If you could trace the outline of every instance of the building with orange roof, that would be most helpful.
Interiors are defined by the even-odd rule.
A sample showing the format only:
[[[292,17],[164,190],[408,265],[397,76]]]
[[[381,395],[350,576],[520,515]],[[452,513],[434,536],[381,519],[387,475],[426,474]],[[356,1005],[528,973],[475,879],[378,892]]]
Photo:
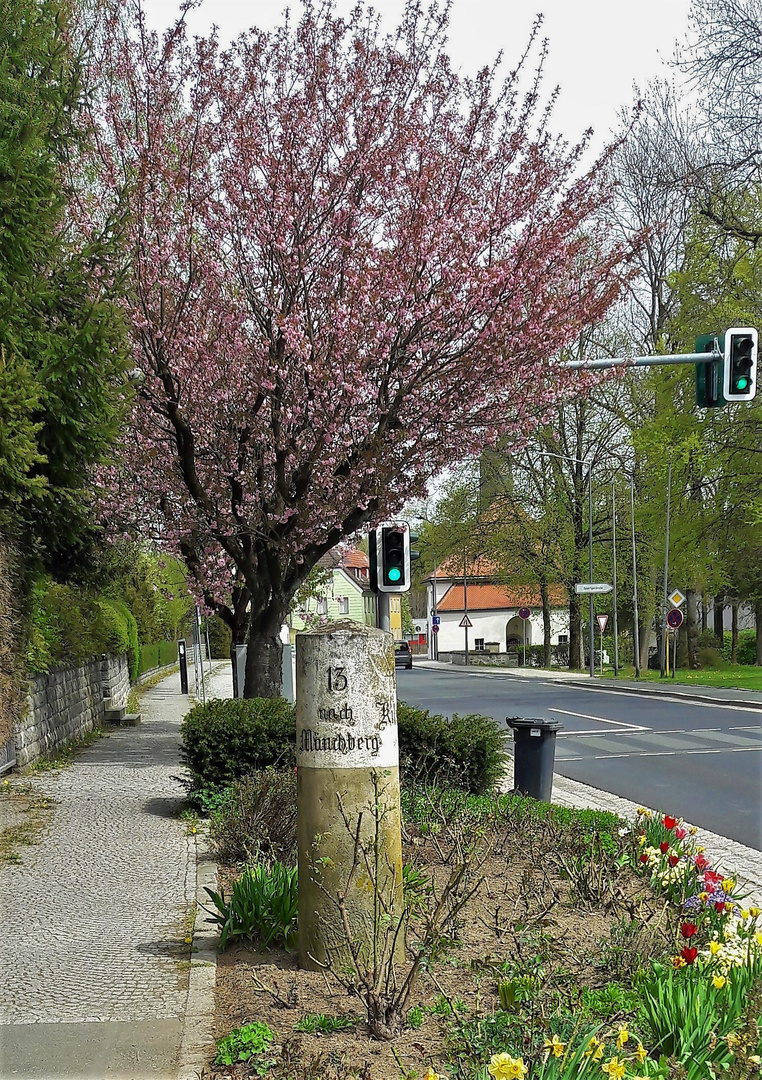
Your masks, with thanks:
[[[440,631],[432,636],[432,655],[458,655],[465,652],[467,634],[469,654],[523,654],[523,646],[543,644],[543,625],[542,602],[539,587],[535,585],[502,583],[498,579],[497,566],[485,557],[478,557],[465,567],[465,582],[463,561],[451,556],[426,579],[429,602],[429,620],[433,618],[435,609]],[[567,645],[569,640],[568,594],[563,586],[553,583],[549,588],[551,643],[554,647]],[[529,615],[525,620],[519,613],[528,608]],[[471,625],[463,627],[465,617]]]

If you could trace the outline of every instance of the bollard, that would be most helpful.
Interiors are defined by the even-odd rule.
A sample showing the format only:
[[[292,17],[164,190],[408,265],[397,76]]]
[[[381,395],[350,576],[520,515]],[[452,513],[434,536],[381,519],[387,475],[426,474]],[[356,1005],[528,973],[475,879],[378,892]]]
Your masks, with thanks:
[[[178,657],[180,668],[181,693],[187,695],[188,693],[188,678],[187,667],[186,644],[185,638],[178,641]]]
[[[541,801],[550,802],[552,795],[556,733],[562,726],[559,722],[540,719],[507,717],[506,725],[514,731],[514,790]]]
[[[332,963],[344,966],[348,961],[347,930],[367,959],[379,954],[402,915],[402,864],[394,644],[390,633],[346,620],[297,635],[296,727],[299,912],[299,965],[313,971]],[[394,955],[400,960],[405,945],[399,934]]]

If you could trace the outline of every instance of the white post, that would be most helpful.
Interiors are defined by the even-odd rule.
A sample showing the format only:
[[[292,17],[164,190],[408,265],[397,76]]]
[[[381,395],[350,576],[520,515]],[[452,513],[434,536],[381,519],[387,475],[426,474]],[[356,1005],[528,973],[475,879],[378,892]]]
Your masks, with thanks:
[[[299,910],[299,964],[312,971],[330,963],[347,963],[347,928],[364,953],[374,955],[388,943],[402,915],[402,864],[394,646],[391,634],[348,620],[297,635],[296,735]],[[398,957],[403,946],[400,934],[394,948]]]

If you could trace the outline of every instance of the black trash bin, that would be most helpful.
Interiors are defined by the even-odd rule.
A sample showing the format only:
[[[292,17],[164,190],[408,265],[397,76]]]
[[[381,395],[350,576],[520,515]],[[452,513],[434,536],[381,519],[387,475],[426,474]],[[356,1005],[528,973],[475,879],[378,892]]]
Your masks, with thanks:
[[[514,790],[539,800],[549,802],[552,796],[556,733],[563,727],[558,721],[531,718],[506,717],[506,724],[514,732]]]

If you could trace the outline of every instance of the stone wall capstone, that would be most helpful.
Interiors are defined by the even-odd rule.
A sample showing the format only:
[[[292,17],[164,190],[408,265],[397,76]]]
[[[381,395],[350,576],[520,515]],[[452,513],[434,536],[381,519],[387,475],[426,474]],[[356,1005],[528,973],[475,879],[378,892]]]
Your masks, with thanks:
[[[30,680],[26,714],[15,726],[16,750],[16,767],[20,768],[82,736],[103,723],[107,702],[113,702],[113,707],[125,704],[129,690],[129,673],[126,656],[105,656],[80,666],[62,668]]]

